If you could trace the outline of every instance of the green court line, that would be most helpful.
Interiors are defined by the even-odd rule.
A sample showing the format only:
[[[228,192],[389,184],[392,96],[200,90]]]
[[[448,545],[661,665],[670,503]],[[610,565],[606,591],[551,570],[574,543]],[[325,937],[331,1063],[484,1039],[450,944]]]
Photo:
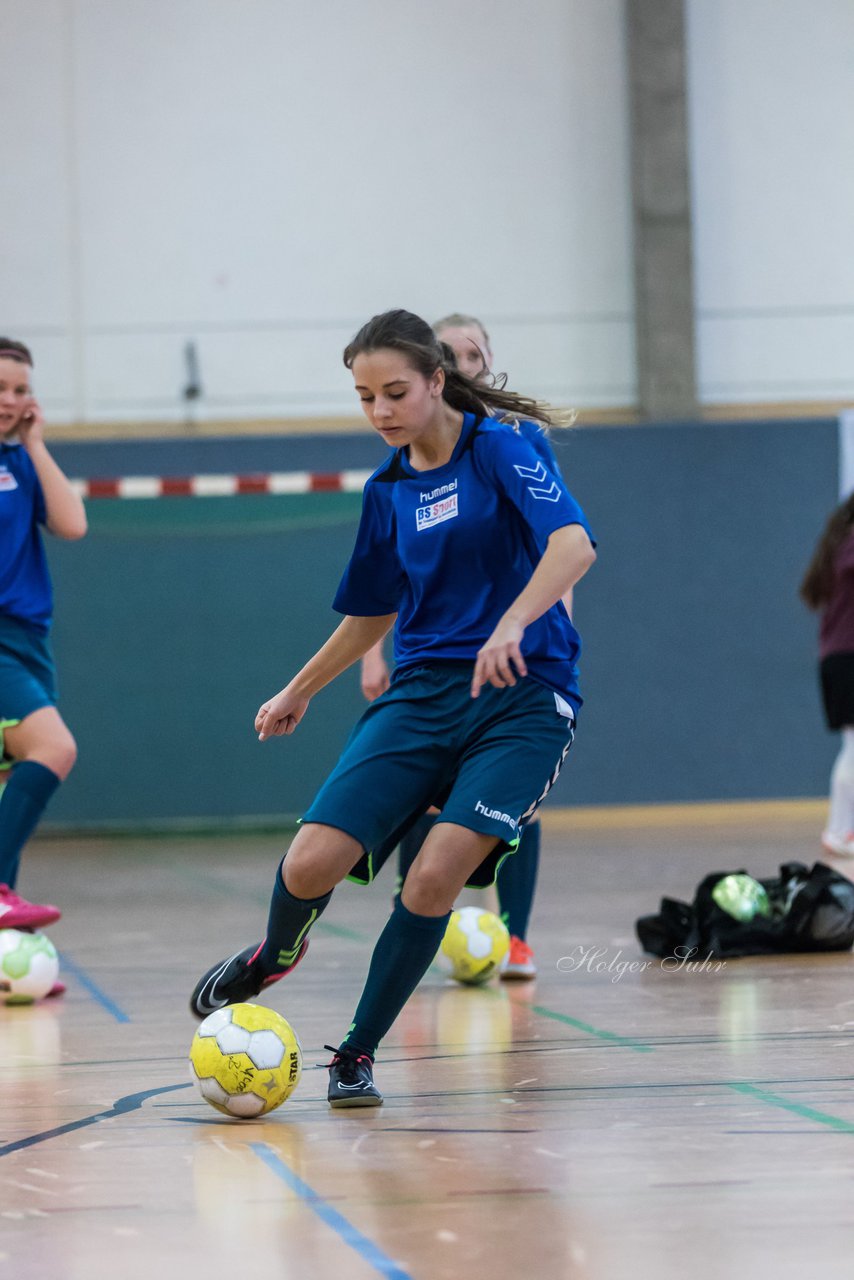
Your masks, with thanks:
[[[538,1015],[572,1027],[596,1038],[615,1043],[637,1052],[648,1053],[653,1052],[652,1046],[607,1030],[595,1027],[585,1022],[540,1005],[529,1005],[525,1002],[511,999],[511,1003],[521,1007],[527,1008]]]
[[[643,1053],[653,1052],[651,1046],[592,1025],[540,1005],[530,1005],[511,998],[510,1003],[526,1008],[539,1015],[572,1027],[598,1039],[619,1045]],[[362,945],[372,945],[373,939],[361,932],[320,919],[313,929]],[[186,872],[173,867],[173,872],[186,879],[191,879],[224,896],[230,895],[233,891],[230,887],[222,884],[213,876],[208,873]],[[266,907],[269,899],[264,895],[253,892],[246,895]],[[436,976],[447,978],[448,974],[433,962],[428,970]],[[493,998],[499,998],[498,992],[485,986],[484,992]]]
[[[801,1118],[810,1120],[841,1132],[854,1133],[854,1124],[841,1118],[783,1098],[778,1095],[745,1082],[719,1082],[728,1088],[744,1095],[754,1097],[763,1102],[788,1111]]]
[[[746,1082],[722,1081],[704,1082],[713,1087],[725,1088],[794,1114],[801,1118],[844,1133],[854,1133],[854,1123],[785,1098]],[[509,997],[510,1003],[543,1017],[571,1027],[595,1038],[640,1053],[655,1053],[655,1046],[600,1028],[539,1004],[535,1005]],[[361,932],[320,920],[315,927],[360,945],[369,945],[372,940]],[[217,891],[230,892],[226,886],[220,885],[212,876],[192,874],[192,878],[197,881],[201,879]],[[486,986],[481,991],[493,998],[505,998],[503,994]],[[429,971],[435,975],[447,978],[447,974],[436,965],[431,963]],[[261,895],[252,894],[256,901]]]
[[[471,984],[492,999],[507,999],[510,1004],[529,1010],[538,1015],[572,1027],[590,1036],[628,1048],[638,1052],[648,1053],[653,1051],[652,1046],[593,1025],[541,1005],[528,1004],[525,1000],[514,999],[503,990],[496,989],[488,984]],[[450,975],[434,962],[429,967],[428,973],[447,979]]]

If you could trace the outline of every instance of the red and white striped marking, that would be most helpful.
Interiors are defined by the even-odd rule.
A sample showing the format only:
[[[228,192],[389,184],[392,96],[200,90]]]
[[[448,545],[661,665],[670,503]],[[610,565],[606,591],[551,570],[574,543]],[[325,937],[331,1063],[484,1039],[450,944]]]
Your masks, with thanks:
[[[252,494],[290,495],[323,492],[361,493],[372,470],[348,470],[334,473],[279,472],[245,475],[223,474],[206,474],[184,477],[132,476],[102,479],[75,479],[70,482],[82,499],[108,498],[145,499],[168,497],[222,497]]]

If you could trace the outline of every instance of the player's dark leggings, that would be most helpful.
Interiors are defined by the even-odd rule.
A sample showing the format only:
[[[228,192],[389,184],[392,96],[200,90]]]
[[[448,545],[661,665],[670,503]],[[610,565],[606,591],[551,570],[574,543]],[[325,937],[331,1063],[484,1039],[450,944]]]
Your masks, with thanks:
[[[22,850],[33,832],[43,811],[60,784],[60,779],[52,770],[35,761],[22,761],[0,776],[6,782],[0,800],[0,883],[15,888]]]
[[[373,1057],[378,1046],[432,962],[444,935],[450,913],[437,917],[425,917],[409,911],[397,896],[391,915],[375,945],[365,985],[352,1023],[343,1043]],[[266,940],[255,962],[268,974],[288,968],[295,960],[302,940],[328,904],[332,892],[314,900],[299,900],[285,888],[280,869],[277,873],[270,906]]]

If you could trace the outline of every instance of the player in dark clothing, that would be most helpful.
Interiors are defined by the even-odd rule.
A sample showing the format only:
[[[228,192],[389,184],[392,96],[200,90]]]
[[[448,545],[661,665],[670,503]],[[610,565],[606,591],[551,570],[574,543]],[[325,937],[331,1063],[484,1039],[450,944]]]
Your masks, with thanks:
[[[370,853],[438,800],[442,811],[409,872],[377,944],[353,1022],[330,1063],[329,1100],[333,1106],[376,1105],[383,1100],[372,1079],[373,1055],[435,955],[459,891],[518,844],[519,833],[552,785],[571,744],[580,699],[575,662],[581,644],[560,599],[596,559],[584,514],[559,479],[548,472],[530,443],[510,426],[490,418],[489,410],[549,423],[547,407],[498,387],[490,388],[488,410],[481,386],[448,361],[429,324],[408,312],[395,311],[376,317],[360,330],[343,355],[370,423],[395,450],[367,482],[356,544],[333,605],[345,618],[329,640],[281,692],[260,707],[255,723],[261,740],[295,731],[313,696],[395,626],[395,670],[390,689],[367,708],[331,774],[313,801],[276,877],[265,940],[209,969],[195,989],[190,1006],[198,1016],[251,997],[292,969],[305,954],[309,929],[328,903],[333,887],[359,867],[370,874]]]
[[[854,858],[854,497],[852,493],[831,513],[799,590],[805,603],[820,614],[819,645],[819,675],[827,728],[841,733],[841,745],[831,773],[828,819],[820,841],[827,854]]]
[[[499,970],[503,980],[529,980],[535,978],[537,970],[533,951],[528,941],[528,928],[537,884],[541,841],[541,825],[537,817],[524,826],[515,855],[503,861],[496,878],[498,909],[510,935],[509,951]],[[493,358],[489,335],[478,317],[457,312],[445,316],[433,323],[434,334],[453,352],[458,369],[482,383],[485,398],[494,376],[492,372]],[[381,642],[362,658],[361,688],[370,701],[389,688],[389,672]],[[437,810],[431,808],[413,826],[400,842],[398,856],[398,884],[402,885],[408,870],[435,821]],[[541,423],[523,420],[513,420],[514,428],[526,437],[540,456],[547,469],[560,477],[560,468]],[[568,612],[572,616],[572,591],[563,599]]]

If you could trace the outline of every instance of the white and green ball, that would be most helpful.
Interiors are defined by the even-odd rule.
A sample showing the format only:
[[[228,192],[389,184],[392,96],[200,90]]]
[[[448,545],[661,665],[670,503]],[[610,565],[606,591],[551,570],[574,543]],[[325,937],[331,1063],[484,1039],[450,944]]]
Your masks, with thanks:
[[[0,1000],[7,1005],[28,1004],[45,997],[56,982],[59,970],[58,956],[54,945],[44,934],[37,932],[25,932],[10,928],[0,929]]]
[[[487,981],[499,968],[509,949],[509,933],[502,920],[492,912],[469,906],[452,912],[441,946],[441,951],[450,962],[452,978],[466,985],[479,985]]]

